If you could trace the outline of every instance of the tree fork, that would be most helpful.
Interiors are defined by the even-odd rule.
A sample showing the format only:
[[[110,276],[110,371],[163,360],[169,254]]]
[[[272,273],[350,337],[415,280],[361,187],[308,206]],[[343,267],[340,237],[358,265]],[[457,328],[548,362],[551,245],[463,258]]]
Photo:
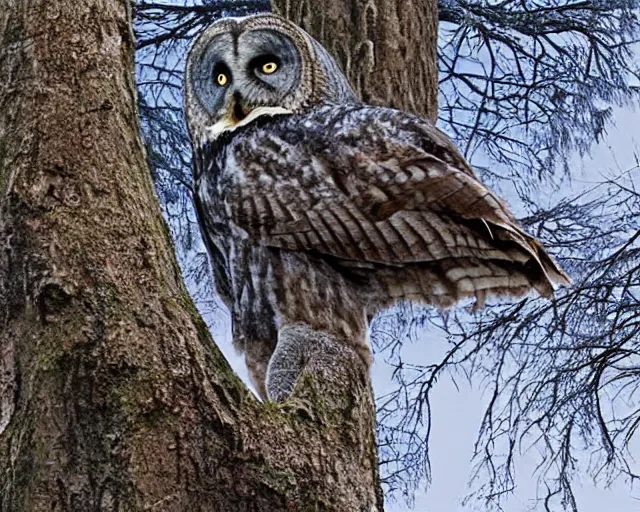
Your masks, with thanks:
[[[134,38],[132,33],[130,4],[124,0],[3,0],[0,20],[0,510],[34,512],[49,510],[76,511],[149,510],[194,511],[382,511],[374,430],[375,420],[368,376],[357,370],[356,358],[345,357],[323,372],[309,372],[286,405],[260,404],[239,381],[213,343],[182,282],[169,235],[156,200],[139,135],[133,69]]]

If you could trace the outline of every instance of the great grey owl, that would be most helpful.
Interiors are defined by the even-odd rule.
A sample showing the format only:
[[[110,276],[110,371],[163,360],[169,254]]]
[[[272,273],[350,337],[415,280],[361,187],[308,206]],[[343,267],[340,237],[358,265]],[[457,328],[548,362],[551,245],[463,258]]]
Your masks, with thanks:
[[[185,112],[193,148],[195,204],[202,233],[211,258],[217,290],[232,314],[234,345],[244,353],[251,377],[263,396],[281,400],[291,392],[303,361],[293,361],[291,354],[303,354],[297,345],[313,342],[315,332],[351,346],[368,366],[372,359],[366,337],[368,318],[399,300],[410,299],[445,309],[463,298],[475,297],[475,307],[481,307],[489,296],[519,297],[533,290],[547,297],[553,294],[552,283],[568,284],[570,280],[535,239],[522,230],[504,202],[481,183],[452,141],[429,121],[408,113],[362,103],[329,53],[302,29],[278,16],[268,14],[218,20],[201,34],[191,48],[186,65]]]

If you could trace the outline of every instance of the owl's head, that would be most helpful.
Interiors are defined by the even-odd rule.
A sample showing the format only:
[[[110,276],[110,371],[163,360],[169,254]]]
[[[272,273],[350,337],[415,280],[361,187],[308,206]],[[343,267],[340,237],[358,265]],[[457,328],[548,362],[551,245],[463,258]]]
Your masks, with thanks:
[[[358,101],[347,80],[330,54],[314,39],[301,28],[281,17],[270,14],[260,14],[243,18],[226,18],[211,24],[194,42],[187,59],[185,85],[185,112],[192,140],[197,143],[215,139],[224,133],[246,125],[261,117],[296,113],[325,101],[344,103]]]

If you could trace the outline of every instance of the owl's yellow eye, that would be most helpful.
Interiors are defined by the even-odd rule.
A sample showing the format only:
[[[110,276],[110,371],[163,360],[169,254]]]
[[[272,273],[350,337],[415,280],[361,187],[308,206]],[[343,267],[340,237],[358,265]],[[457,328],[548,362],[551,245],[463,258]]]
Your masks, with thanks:
[[[275,72],[277,70],[278,66],[275,62],[268,62],[263,65],[261,69],[263,73],[267,74],[271,74]]]
[[[224,86],[227,84],[228,80],[227,75],[223,73],[219,73],[216,78],[218,85],[223,86]]]

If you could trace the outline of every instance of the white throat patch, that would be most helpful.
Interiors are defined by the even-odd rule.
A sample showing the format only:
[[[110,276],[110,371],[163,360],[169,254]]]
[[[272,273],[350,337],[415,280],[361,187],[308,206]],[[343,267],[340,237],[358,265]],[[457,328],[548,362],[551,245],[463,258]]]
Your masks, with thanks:
[[[205,128],[205,134],[210,139],[215,139],[224,132],[231,131],[246,125],[261,116],[266,115],[272,116],[282,114],[292,114],[293,112],[282,107],[257,107],[250,112],[245,118],[235,124],[231,119],[225,118],[222,119],[211,126]]]

